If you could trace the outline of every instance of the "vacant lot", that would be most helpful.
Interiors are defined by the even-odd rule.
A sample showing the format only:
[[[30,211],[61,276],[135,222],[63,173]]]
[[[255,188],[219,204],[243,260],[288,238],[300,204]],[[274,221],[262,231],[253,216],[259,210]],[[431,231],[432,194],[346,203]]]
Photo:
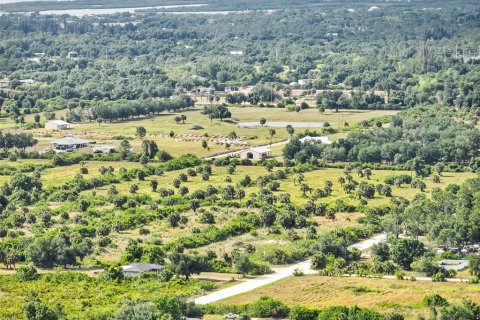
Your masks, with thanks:
[[[430,317],[429,310],[422,305],[421,301],[425,295],[437,293],[452,303],[461,303],[465,298],[480,303],[480,288],[476,285],[471,285],[464,283],[440,283],[421,281],[408,281],[361,278],[346,278],[311,276],[291,277],[255,290],[251,292],[221,301],[220,304],[242,304],[251,302],[264,295],[278,298],[290,306],[301,305],[312,307],[321,307],[343,305],[365,307],[384,313],[396,311],[405,315],[407,319],[416,319],[420,315]]]

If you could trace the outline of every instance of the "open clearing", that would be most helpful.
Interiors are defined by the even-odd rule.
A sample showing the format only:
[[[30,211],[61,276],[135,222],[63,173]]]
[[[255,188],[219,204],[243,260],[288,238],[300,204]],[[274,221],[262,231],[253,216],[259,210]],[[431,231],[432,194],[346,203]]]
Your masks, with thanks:
[[[407,320],[417,319],[418,315],[429,316],[429,310],[421,305],[421,301],[425,295],[436,293],[445,298],[450,302],[460,304],[465,298],[480,303],[480,289],[478,285],[468,285],[464,283],[446,283],[418,281],[395,280],[366,278],[324,277],[312,275],[298,277],[290,277],[241,295],[219,301],[218,304],[243,304],[251,302],[265,295],[278,298],[289,306],[301,305],[311,307],[321,307],[343,305],[365,307],[384,313],[396,311],[404,314]]]
[[[146,139],[155,141],[161,150],[165,150],[176,157],[189,152],[200,157],[204,157],[228,151],[233,151],[245,148],[246,147],[232,144],[229,148],[219,143],[226,140],[229,133],[233,131],[249,146],[266,144],[270,142],[268,127],[262,127],[259,123],[259,119],[263,117],[270,123],[276,123],[278,128],[273,138],[274,142],[289,138],[289,134],[284,129],[288,123],[299,123],[303,127],[296,130],[298,131],[306,129],[320,129],[324,122],[329,122],[332,127],[339,129],[343,128],[346,121],[350,126],[373,118],[396,114],[398,111],[382,110],[339,110],[338,113],[331,109],[321,114],[315,107],[297,112],[290,112],[285,109],[273,108],[245,107],[230,107],[232,118],[221,120],[211,120],[205,115],[201,114],[201,108],[195,108],[176,113],[165,112],[155,116],[141,117],[128,120],[105,123],[89,122],[77,124],[73,124],[70,130],[55,132],[45,129],[34,129],[30,131],[40,142],[34,149],[43,150],[51,149],[51,141],[70,134],[92,141],[96,141],[98,145],[105,145],[118,147],[123,137],[128,137],[135,153],[140,151],[142,140],[135,136],[136,127],[143,126],[147,131]],[[0,122],[0,129],[22,129],[14,121],[8,118],[2,118]],[[173,120],[179,113],[187,116],[185,123],[177,123]],[[66,116],[66,110],[61,110],[56,112],[58,118]],[[238,127],[239,123],[251,123],[252,127]],[[27,115],[26,122],[33,122],[33,115]],[[204,129],[196,130],[189,129],[194,125],[200,126]],[[207,140],[208,148],[202,148],[202,140]],[[84,152],[91,152],[90,147],[79,151]],[[42,113],[42,122],[46,122]],[[172,131],[174,136],[170,137]]]

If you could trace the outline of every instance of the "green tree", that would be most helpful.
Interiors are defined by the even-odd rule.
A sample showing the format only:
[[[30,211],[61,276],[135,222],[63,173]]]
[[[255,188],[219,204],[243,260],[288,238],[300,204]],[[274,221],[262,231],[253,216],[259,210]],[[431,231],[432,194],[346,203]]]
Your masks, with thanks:
[[[292,137],[295,131],[295,130],[292,125],[290,125],[290,124],[286,126],[286,130],[287,132],[290,136],[291,137]]]
[[[413,239],[396,239],[393,243],[390,249],[390,256],[393,261],[399,265],[404,269],[410,269],[410,266],[414,259],[419,257],[423,255],[425,251],[425,247],[419,240]]]
[[[480,277],[480,256],[472,254],[471,254],[467,256],[467,258],[469,262],[469,270],[471,275],[476,277]]]
[[[30,292],[26,297],[23,304],[22,308],[25,319],[30,320],[56,320],[59,318],[56,312],[50,309],[47,305],[43,303],[35,292]]]
[[[136,126],[136,135],[141,138],[145,137],[146,133],[147,133],[146,129],[142,126],[138,126],[137,128]]]

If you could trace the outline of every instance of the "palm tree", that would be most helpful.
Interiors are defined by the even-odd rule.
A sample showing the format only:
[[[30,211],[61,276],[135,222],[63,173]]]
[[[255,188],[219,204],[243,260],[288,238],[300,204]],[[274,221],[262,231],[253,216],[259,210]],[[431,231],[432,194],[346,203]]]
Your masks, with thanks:
[[[273,137],[276,133],[275,129],[271,128],[269,129],[270,141],[270,145],[271,147]]]
[[[287,132],[290,136],[290,138],[292,137],[295,131],[295,130],[292,125],[290,125],[290,124],[286,126],[286,130]]]

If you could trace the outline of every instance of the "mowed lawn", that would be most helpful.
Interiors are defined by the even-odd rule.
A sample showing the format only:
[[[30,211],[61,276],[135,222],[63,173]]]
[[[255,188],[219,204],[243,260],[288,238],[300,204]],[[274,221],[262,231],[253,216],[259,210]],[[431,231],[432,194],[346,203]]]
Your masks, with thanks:
[[[340,305],[366,307],[382,313],[398,312],[404,315],[406,319],[414,320],[420,315],[430,317],[429,309],[420,304],[425,295],[438,294],[447,299],[450,303],[461,304],[464,299],[468,299],[480,304],[480,286],[463,283],[453,283],[422,281],[397,280],[365,278],[331,277],[312,276],[291,277],[237,296],[220,301],[219,304],[243,304],[252,302],[263,296],[276,297],[290,306],[300,305],[317,308]]]

